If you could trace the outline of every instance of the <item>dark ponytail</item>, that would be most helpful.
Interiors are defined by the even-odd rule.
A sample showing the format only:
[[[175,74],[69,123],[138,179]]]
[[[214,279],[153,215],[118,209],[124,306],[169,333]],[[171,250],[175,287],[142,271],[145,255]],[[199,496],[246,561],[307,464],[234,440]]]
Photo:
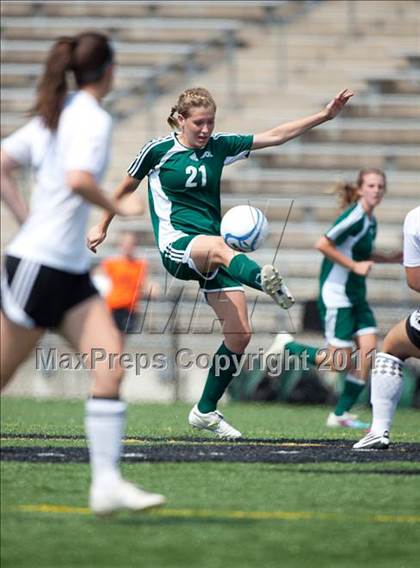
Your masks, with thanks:
[[[72,62],[72,55],[76,45],[76,38],[64,37],[58,40],[53,46],[50,51],[45,66],[44,73],[38,85],[37,99],[31,113],[41,116],[47,128],[54,130],[57,128],[59,118],[68,89],[67,83],[66,74],[71,68]]]
[[[113,60],[113,51],[105,35],[97,32],[86,32],[74,37],[63,37],[58,39],[49,52],[43,74],[38,85],[36,102],[31,113],[41,117],[46,127],[52,130],[56,130],[68,89],[67,75],[70,71],[74,73],[76,84],[80,88],[88,84],[95,83],[101,79],[107,67]]]

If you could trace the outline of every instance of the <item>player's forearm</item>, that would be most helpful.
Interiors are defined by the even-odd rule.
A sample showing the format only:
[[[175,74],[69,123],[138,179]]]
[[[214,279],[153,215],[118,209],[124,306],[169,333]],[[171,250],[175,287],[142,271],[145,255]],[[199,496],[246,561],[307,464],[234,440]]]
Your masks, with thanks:
[[[308,130],[325,122],[329,119],[325,109],[316,114],[282,124],[262,134],[255,135],[252,149],[256,149],[264,147],[280,145],[290,140],[299,136]]]
[[[338,264],[349,270],[353,271],[355,265],[355,261],[351,258],[348,257],[339,251],[336,247],[329,243],[326,243],[322,237],[316,244],[315,247],[318,250],[325,256],[333,262]]]
[[[123,197],[135,191],[139,185],[140,181],[135,179],[130,176],[126,176],[123,180],[117,187],[114,192],[113,196],[115,201],[117,202]],[[106,232],[114,216],[115,215],[108,212],[105,212],[101,224],[102,229]]]
[[[402,261],[402,252],[387,253],[379,251],[375,251],[371,256],[371,260],[372,260],[379,263],[401,263]]]
[[[69,171],[66,178],[68,185],[73,192],[81,196],[83,199],[92,204],[100,207],[110,214],[116,214],[117,211],[114,200],[109,198],[99,187],[96,182],[94,177],[90,173],[81,171]]]
[[[273,136],[276,140],[276,144],[281,144],[302,134],[306,131],[327,121],[328,119],[325,111],[321,111],[313,115],[292,121],[288,122],[273,129]]]
[[[1,200],[4,201],[20,225],[26,220],[29,212],[28,207],[23,197],[19,191],[15,180],[11,174],[2,169],[1,174]]]

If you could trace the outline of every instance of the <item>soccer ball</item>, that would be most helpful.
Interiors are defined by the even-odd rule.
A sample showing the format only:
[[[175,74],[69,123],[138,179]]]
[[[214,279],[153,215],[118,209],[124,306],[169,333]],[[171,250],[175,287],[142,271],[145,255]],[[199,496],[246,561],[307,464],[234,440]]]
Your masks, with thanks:
[[[266,218],[260,209],[247,205],[240,205],[232,208],[227,211],[223,217],[221,223],[221,235],[228,246],[237,251],[248,253],[257,249],[263,242],[267,236],[268,228],[268,223]]]

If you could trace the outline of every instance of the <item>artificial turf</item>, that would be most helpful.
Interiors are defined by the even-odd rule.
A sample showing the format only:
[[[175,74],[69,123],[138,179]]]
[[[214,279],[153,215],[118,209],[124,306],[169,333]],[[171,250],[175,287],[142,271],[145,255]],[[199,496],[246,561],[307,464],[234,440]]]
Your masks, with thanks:
[[[5,567],[115,567],[254,567],[328,567],[373,566],[398,568],[416,566],[420,555],[419,455],[411,462],[357,463],[317,462],[302,464],[280,463],[125,463],[121,466],[127,478],[167,495],[168,503],[163,510],[140,515],[124,513],[106,521],[97,519],[87,510],[88,464],[2,462],[2,559]],[[225,416],[251,438],[275,438],[356,440],[361,432],[328,430],[323,426],[328,408],[281,405],[232,404],[224,407]],[[38,401],[4,398],[2,404],[2,433],[9,434],[83,435],[83,404],[79,401]],[[193,434],[185,423],[189,405],[179,403],[171,405],[131,405],[127,432],[129,436],[176,438]],[[419,411],[402,409],[397,414],[392,435],[393,442],[420,442]],[[51,445],[51,440],[4,438],[3,445]],[[84,445],[84,440],[67,440],[65,445]],[[360,417],[368,419],[370,410],[363,408]]]

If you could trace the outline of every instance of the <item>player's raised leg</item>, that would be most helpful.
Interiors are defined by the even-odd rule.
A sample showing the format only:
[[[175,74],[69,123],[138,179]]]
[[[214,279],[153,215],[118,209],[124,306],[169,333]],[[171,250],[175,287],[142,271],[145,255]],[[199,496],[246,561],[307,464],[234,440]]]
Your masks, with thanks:
[[[77,351],[88,354],[88,360],[92,371],[93,381],[91,391],[91,397],[86,404],[85,423],[89,446],[92,479],[90,494],[90,508],[99,515],[108,514],[120,509],[126,509],[138,511],[162,505],[165,501],[162,495],[147,492],[121,478],[119,463],[126,418],[126,403],[120,400],[119,395],[120,385],[123,375],[119,357],[122,351],[122,338],[102,300],[95,296],[80,304],[68,312],[63,321],[60,331]]]
[[[274,301],[284,309],[289,309],[294,303],[294,298],[285,284],[283,279],[273,265],[269,264],[261,266],[245,254],[236,252],[225,243],[222,237],[217,237],[201,235],[194,240],[191,252],[191,257],[199,270],[203,273],[211,272],[221,266],[225,266],[234,277],[244,284],[257,290],[266,292]]]

